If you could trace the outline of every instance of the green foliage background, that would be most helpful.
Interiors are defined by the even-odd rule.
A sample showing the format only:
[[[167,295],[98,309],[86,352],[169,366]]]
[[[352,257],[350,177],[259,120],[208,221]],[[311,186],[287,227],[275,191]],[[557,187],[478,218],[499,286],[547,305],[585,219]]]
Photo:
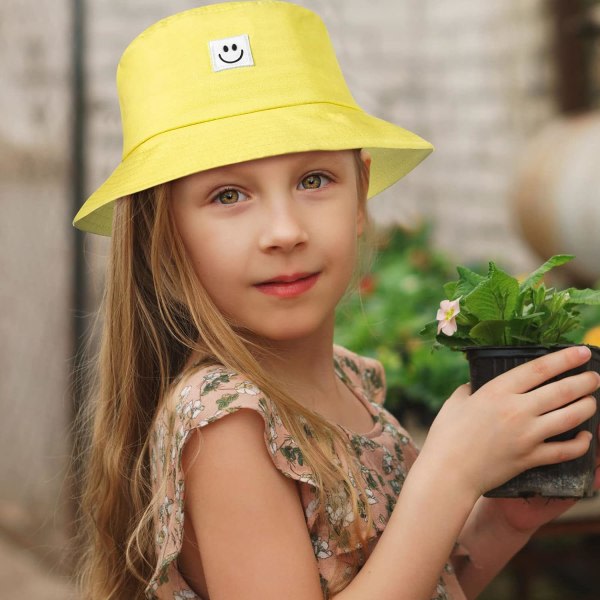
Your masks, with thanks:
[[[443,295],[443,284],[453,276],[452,266],[441,254],[432,250],[429,243],[429,227],[424,227],[416,231],[392,230],[380,244],[369,275],[365,276],[356,290],[338,307],[335,341],[358,353],[376,358],[383,363],[386,372],[388,389],[386,407],[400,416],[408,409],[417,410],[426,420],[438,411],[443,402],[456,387],[468,380],[468,365],[462,354],[448,351],[432,353],[431,345],[424,343],[418,334],[423,326],[434,317]]]

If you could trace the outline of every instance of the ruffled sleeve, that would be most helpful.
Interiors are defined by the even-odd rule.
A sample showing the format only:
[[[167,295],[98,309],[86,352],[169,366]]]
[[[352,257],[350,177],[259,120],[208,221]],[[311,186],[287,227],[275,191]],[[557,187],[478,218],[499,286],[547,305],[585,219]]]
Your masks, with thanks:
[[[158,557],[157,567],[147,590],[149,597],[164,597],[155,593],[165,583],[187,587],[173,564],[182,549],[184,514],[183,510],[185,489],[181,458],[185,444],[192,432],[243,408],[254,410],[260,414],[265,423],[264,436],[265,445],[275,466],[284,476],[307,483],[314,483],[311,472],[304,462],[301,450],[285,429],[278,415],[263,393],[251,382],[242,376],[221,366],[213,366],[200,369],[183,378],[168,399],[154,426],[150,446],[151,469],[154,489],[160,491],[160,496],[164,498],[156,514],[156,545]]]

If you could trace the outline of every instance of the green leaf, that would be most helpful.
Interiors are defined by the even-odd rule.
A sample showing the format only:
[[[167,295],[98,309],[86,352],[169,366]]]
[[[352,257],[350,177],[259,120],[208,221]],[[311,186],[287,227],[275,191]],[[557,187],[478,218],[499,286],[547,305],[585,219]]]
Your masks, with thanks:
[[[288,446],[283,446],[279,449],[283,456],[291,463],[296,462],[300,465],[304,465],[304,460],[302,452],[300,448],[290,445],[286,445]]]
[[[455,319],[458,326],[459,330],[465,327],[470,328],[477,324],[479,321],[474,315],[473,316],[463,304],[460,307],[461,312],[456,315]]]
[[[234,401],[240,396],[237,392],[232,394],[226,394],[221,397],[217,400],[217,405],[219,410],[224,410]]]
[[[600,291],[591,289],[582,289],[570,288],[565,291],[569,294],[568,304],[600,305]]]
[[[427,339],[435,339],[437,332],[438,321],[436,320],[428,323],[419,331],[419,335]]]
[[[573,260],[574,255],[554,255],[527,277],[527,279],[521,283],[520,290],[523,291],[529,288],[533,287],[539,283],[545,274],[552,269]]]
[[[541,317],[545,316],[545,312],[534,312],[516,317],[508,321],[508,326],[512,328],[515,327],[517,328],[524,325],[528,325],[528,321]]]
[[[480,321],[493,320],[506,320],[510,319],[515,308],[519,291],[519,286],[517,280],[500,270],[491,261],[490,266],[490,273],[463,301],[464,306]]]
[[[214,390],[218,389],[221,383],[228,383],[230,380],[230,375],[227,373],[223,373],[206,383],[202,389],[201,394],[203,396]]]
[[[450,299],[455,299],[457,295],[456,291],[459,283],[458,281],[453,281],[445,284],[444,284],[443,288],[444,290],[445,298]]]
[[[540,318],[545,316],[544,313],[539,312],[517,317],[506,322],[505,339],[504,344],[511,344],[517,342],[521,344],[525,342],[532,344],[536,343],[536,339],[540,337],[537,333],[537,338],[531,336],[531,331],[539,330],[539,324]]]
[[[547,291],[545,286],[542,283],[536,290],[532,290],[533,294],[534,306],[540,306],[544,303],[546,296]]]
[[[455,296],[453,298],[465,296],[471,292],[482,282],[487,278],[463,266],[458,266],[457,271],[460,277],[454,292]]]
[[[457,349],[469,346],[475,345],[470,338],[458,338],[454,336],[448,336],[441,334],[436,337],[436,342],[440,345],[448,347],[452,349]]]
[[[518,344],[521,345],[530,345],[535,344],[539,341],[537,340],[539,339],[516,334],[511,334],[511,340],[513,340],[520,343]]]
[[[485,276],[479,274],[463,266],[458,266],[457,271],[459,275],[461,280],[470,283],[475,287],[485,279]]]
[[[477,345],[502,345],[506,343],[505,341],[506,321],[502,320],[487,320],[479,323],[468,332],[470,336]]]

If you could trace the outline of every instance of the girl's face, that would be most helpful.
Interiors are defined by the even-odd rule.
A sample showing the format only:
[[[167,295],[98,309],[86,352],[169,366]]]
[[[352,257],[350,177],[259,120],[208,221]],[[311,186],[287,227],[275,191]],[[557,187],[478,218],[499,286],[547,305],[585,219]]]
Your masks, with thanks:
[[[352,151],[313,151],[266,158],[208,170],[172,182],[172,208],[176,224],[196,273],[214,303],[234,324],[248,329],[261,338],[278,341],[300,339],[316,333],[332,330],[335,307],[347,288],[356,262],[357,237],[361,233],[364,220],[364,202],[360,201],[357,180],[357,166]]]

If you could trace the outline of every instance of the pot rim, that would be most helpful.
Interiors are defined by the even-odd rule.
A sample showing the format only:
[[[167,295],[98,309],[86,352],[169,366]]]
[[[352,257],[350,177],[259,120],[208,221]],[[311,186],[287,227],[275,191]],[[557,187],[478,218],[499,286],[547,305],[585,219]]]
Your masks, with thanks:
[[[498,357],[509,356],[513,357],[518,356],[540,356],[569,347],[578,346],[587,346],[592,351],[592,355],[600,359],[600,347],[595,345],[587,344],[571,343],[573,344],[522,345],[486,346],[487,345],[473,346],[466,346],[460,349],[467,355],[467,358],[478,356]]]

